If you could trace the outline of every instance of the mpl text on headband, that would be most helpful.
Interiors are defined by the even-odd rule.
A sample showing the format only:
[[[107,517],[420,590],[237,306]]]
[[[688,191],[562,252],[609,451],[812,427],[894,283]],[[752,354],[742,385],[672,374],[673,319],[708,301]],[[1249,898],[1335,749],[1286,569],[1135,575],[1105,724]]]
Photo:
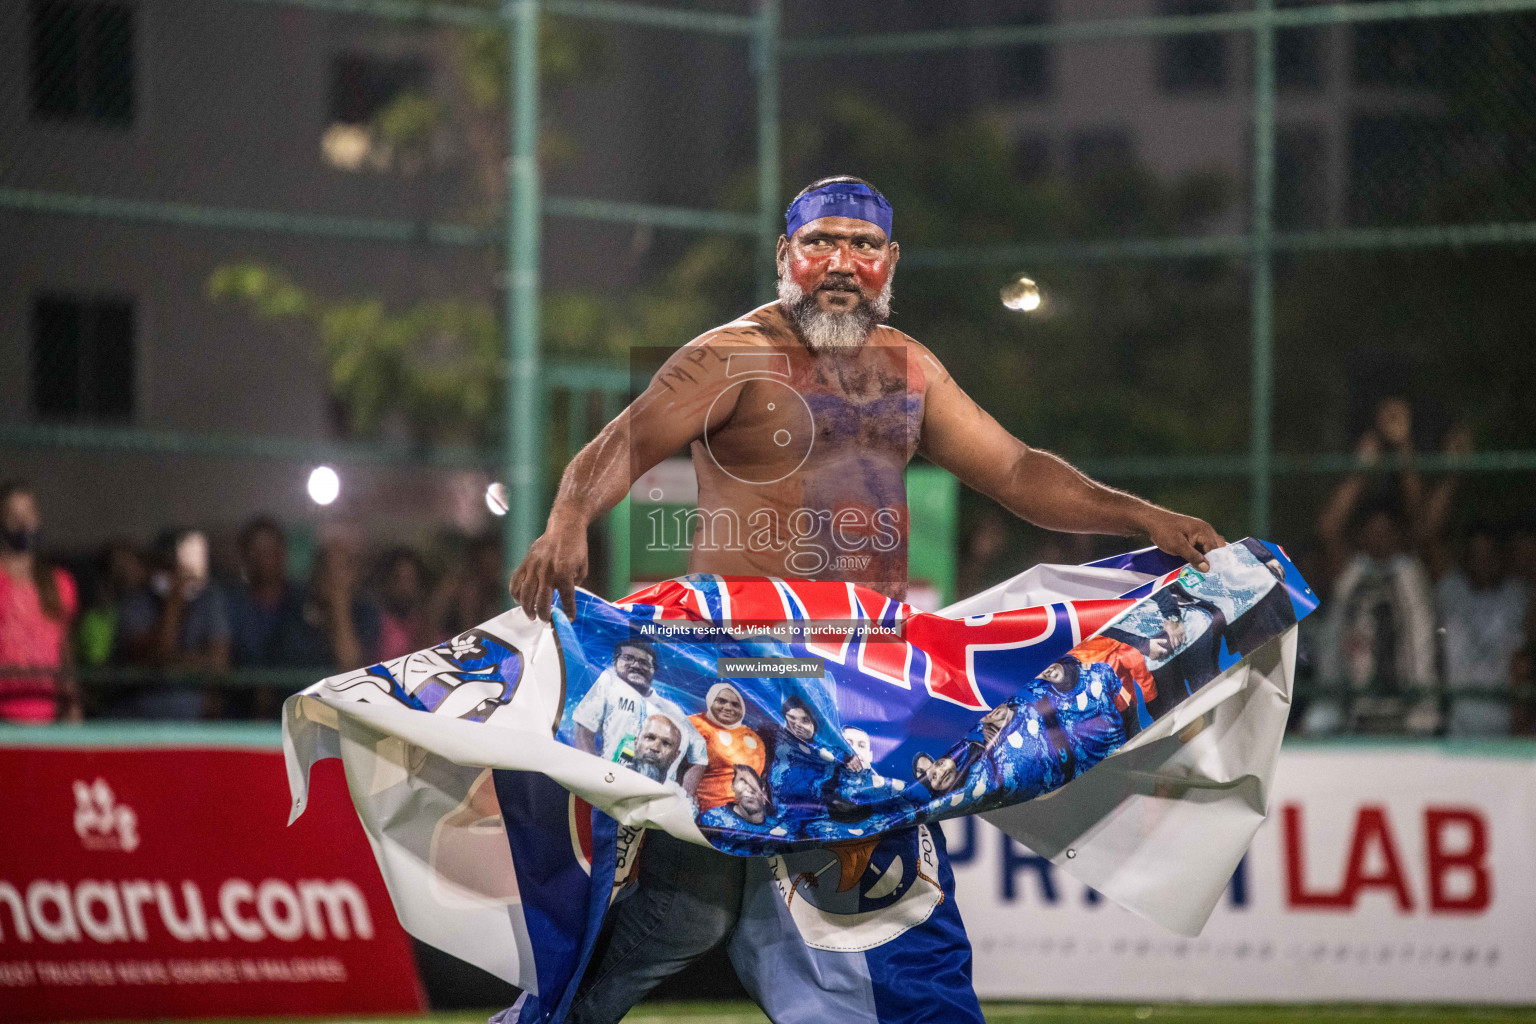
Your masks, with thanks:
[[[890,203],[867,186],[848,182],[837,182],[800,197],[786,210],[786,236],[791,237],[806,224],[824,217],[842,217],[867,221],[881,228],[887,237],[891,237],[893,213]]]

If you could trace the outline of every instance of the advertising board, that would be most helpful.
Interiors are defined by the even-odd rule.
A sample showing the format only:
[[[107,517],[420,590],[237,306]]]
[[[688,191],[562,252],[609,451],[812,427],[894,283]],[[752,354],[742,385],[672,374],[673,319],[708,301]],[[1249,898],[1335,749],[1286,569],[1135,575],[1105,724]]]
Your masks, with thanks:
[[[400,927],[346,792],[339,761],[318,764],[309,813],[286,828],[290,799],[280,750],[0,747],[0,828],[0,1021],[302,1013],[410,1012],[424,1007],[408,937]]]
[[[975,951],[975,982],[981,997],[1227,1001],[1427,1001],[1445,1003],[1536,1003],[1536,764],[1517,746],[1470,748],[1397,745],[1294,746],[1283,751],[1266,820],[1200,937],[1182,938],[1123,911],[976,817],[944,823],[957,882],[957,900]]]

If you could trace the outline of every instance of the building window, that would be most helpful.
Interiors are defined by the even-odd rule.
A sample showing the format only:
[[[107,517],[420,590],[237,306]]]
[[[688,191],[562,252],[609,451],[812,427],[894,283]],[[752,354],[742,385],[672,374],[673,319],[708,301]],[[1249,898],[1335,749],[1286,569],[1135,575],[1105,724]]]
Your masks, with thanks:
[[[1123,170],[1131,166],[1135,159],[1132,138],[1129,128],[1120,127],[1108,127],[1089,130],[1076,133],[1071,137],[1069,158],[1071,175],[1075,178],[1082,179]]]
[[[134,303],[128,298],[49,294],[36,297],[32,311],[31,387],[33,411],[38,418],[52,421],[130,422],[134,411],[135,346],[134,341]]]
[[[1228,41],[1225,34],[1213,32],[1163,36],[1157,40],[1159,86],[1165,91],[1220,91],[1227,87],[1229,75]],[[1227,9],[1226,0],[1159,0],[1159,13],[1166,15],[1197,15],[1219,13]]]
[[[1328,218],[1327,157],[1327,138],[1322,128],[1293,126],[1279,128],[1276,137],[1273,219],[1276,226],[1282,229],[1306,229],[1325,227]]]
[[[66,0],[32,0],[30,7],[31,104],[34,117],[49,120],[83,120],[115,125],[131,124],[134,112],[134,10],[125,4]]]
[[[322,155],[328,164],[345,171],[411,170],[422,161],[438,122],[438,107],[427,97],[428,65],[418,57],[388,58],[359,53],[343,53],[333,61],[329,100],[329,123],[322,140]]]

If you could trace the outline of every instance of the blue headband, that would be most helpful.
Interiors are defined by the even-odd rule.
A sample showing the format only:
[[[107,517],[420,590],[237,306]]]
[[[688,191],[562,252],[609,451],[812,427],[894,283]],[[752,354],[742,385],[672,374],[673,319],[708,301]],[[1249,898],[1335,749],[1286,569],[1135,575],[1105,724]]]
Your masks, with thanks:
[[[863,220],[880,227],[889,239],[892,231],[892,207],[886,199],[867,186],[855,183],[837,182],[799,197],[786,212],[786,236],[791,237],[806,224],[824,217],[842,217]]]

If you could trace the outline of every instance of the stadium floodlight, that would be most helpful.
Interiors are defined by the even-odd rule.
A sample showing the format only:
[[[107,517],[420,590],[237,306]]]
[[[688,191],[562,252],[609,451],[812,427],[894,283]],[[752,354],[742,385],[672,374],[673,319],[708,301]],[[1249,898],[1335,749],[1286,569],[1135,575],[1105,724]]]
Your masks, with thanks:
[[[309,475],[307,483],[307,493],[317,505],[326,506],[331,504],[340,496],[340,479],[335,470],[328,466],[322,465],[314,468]]]
[[[496,516],[506,516],[508,509],[508,493],[504,484],[500,482],[493,482],[488,485],[485,494],[485,502],[491,513]]]
[[[1041,308],[1043,297],[1035,281],[1026,276],[1020,275],[1003,287],[1000,294],[1004,306],[1012,310],[1026,312],[1035,312]]]

